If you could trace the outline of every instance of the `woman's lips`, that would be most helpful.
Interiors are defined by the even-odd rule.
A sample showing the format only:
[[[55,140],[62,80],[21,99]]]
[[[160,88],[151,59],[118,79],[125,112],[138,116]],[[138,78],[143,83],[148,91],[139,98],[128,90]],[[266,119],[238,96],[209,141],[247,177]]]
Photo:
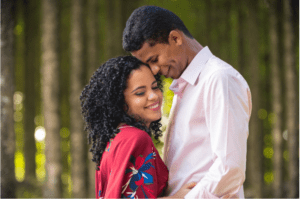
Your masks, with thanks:
[[[147,107],[148,108],[151,110],[156,111],[160,109],[160,107],[159,102],[157,102]]]

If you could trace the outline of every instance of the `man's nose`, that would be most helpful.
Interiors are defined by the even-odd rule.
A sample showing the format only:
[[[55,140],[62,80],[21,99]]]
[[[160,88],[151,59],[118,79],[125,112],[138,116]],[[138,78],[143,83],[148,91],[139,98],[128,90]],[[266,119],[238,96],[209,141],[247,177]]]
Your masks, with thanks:
[[[160,69],[160,67],[156,65],[151,65],[150,67],[153,74],[155,75],[159,73]]]

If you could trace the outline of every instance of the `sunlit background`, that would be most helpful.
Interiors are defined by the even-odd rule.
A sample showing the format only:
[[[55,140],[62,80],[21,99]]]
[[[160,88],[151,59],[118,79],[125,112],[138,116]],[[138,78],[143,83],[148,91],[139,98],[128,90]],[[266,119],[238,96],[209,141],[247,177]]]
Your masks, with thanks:
[[[248,143],[247,172],[245,184],[245,196],[250,198],[275,197],[275,192],[280,189],[280,197],[299,197],[299,171],[290,170],[291,161],[299,163],[299,118],[298,114],[299,106],[299,45],[299,1],[289,0],[276,1],[268,0],[214,0],[210,1],[196,0],[94,0],[81,1],[62,0],[56,4],[58,12],[58,30],[57,39],[60,46],[57,50],[59,66],[58,72],[59,90],[59,119],[60,123],[59,138],[62,171],[59,179],[62,183],[60,196],[66,198],[81,198],[76,194],[74,175],[71,171],[73,165],[72,160],[72,127],[70,97],[71,90],[72,60],[76,58],[72,56],[73,40],[71,40],[73,20],[72,14],[75,2],[81,2],[82,19],[81,23],[82,27],[82,73],[79,81],[83,82],[82,86],[87,83],[93,71],[102,63],[111,57],[128,54],[122,50],[121,43],[122,32],[128,17],[135,8],[144,5],[156,5],[171,10],[181,18],[194,37],[204,46],[209,46],[212,53],[229,63],[243,75],[249,84],[252,94],[253,106]],[[46,148],[47,130],[45,124],[43,109],[48,106],[42,99],[43,79],[42,69],[43,65],[42,51],[43,27],[42,19],[44,15],[42,8],[42,3],[48,0],[16,0],[14,10],[15,23],[13,28],[14,46],[14,75],[13,113],[15,137],[14,170],[17,183],[15,197],[22,198],[38,198],[43,197],[47,180],[46,161]],[[25,158],[25,139],[30,136],[35,141],[30,143],[35,150],[35,159],[27,163],[35,166],[35,175],[26,179]],[[166,129],[170,109],[172,104],[173,92],[168,89],[172,81],[171,79],[163,79],[164,83],[163,125],[162,130]],[[86,185],[85,192],[87,197],[94,197],[94,189],[93,180],[94,164],[90,164],[91,160],[86,155],[85,172],[86,179],[82,179]],[[286,75],[289,70],[286,63],[285,43],[289,42],[289,38],[293,38],[290,55],[294,61],[291,67],[294,80],[294,88],[290,91],[287,86],[289,79]],[[274,62],[273,54],[274,46],[270,31],[271,27],[270,22],[271,12],[275,12],[278,23],[274,33],[277,37],[277,54],[278,72],[273,74]],[[89,31],[92,29],[96,32],[94,63],[91,63],[92,55]],[[284,1],[290,2],[290,22],[284,21]],[[277,188],[278,180],[275,176],[275,167],[278,162],[283,165],[279,171],[283,175]],[[274,87],[279,88],[279,103],[274,107]],[[297,145],[289,149],[290,135],[296,137]],[[294,94],[296,105],[290,104],[288,92]],[[273,137],[276,124],[281,124],[278,136]],[[162,152],[163,142],[158,143],[154,141],[159,152]],[[276,153],[275,141],[282,144],[280,151]],[[290,121],[297,121],[291,131],[288,130]],[[289,23],[292,28],[287,38],[286,27]],[[293,117],[289,115],[289,106],[293,106]],[[93,29],[91,16],[98,26]],[[28,123],[28,116],[33,127],[25,127]],[[292,153],[296,154],[294,159],[288,156]],[[296,174],[296,178],[291,178],[291,173]],[[280,106],[281,111],[277,111],[276,106]],[[294,190],[290,187],[297,187],[296,194]],[[95,5],[96,9],[91,9],[91,5]],[[279,154],[279,161],[274,157]],[[31,129],[26,133],[25,128]],[[82,127],[82,134],[86,135]]]

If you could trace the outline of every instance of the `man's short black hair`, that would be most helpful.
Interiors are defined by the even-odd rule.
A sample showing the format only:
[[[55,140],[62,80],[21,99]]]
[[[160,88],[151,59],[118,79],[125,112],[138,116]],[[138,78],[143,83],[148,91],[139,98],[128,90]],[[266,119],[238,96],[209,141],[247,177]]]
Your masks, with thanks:
[[[192,36],[180,18],[172,12],[166,9],[160,7],[154,6],[143,6],[134,10],[129,18],[126,23],[126,26],[123,32],[123,47],[125,51],[132,52],[140,49],[146,40],[152,46],[158,43],[168,43],[168,39],[169,33],[173,30],[177,29],[183,32],[187,37],[193,38]]]

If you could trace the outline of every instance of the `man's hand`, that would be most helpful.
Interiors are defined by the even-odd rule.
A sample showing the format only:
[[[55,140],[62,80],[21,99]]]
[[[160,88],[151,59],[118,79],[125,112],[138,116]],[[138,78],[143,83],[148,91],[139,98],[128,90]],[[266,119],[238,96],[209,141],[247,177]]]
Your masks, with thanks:
[[[190,183],[189,183],[181,187],[181,189],[177,191],[174,195],[170,196],[163,197],[159,197],[159,199],[166,199],[177,198],[181,198],[183,199],[186,194],[193,188],[195,187],[197,183],[196,182],[192,182]]]

